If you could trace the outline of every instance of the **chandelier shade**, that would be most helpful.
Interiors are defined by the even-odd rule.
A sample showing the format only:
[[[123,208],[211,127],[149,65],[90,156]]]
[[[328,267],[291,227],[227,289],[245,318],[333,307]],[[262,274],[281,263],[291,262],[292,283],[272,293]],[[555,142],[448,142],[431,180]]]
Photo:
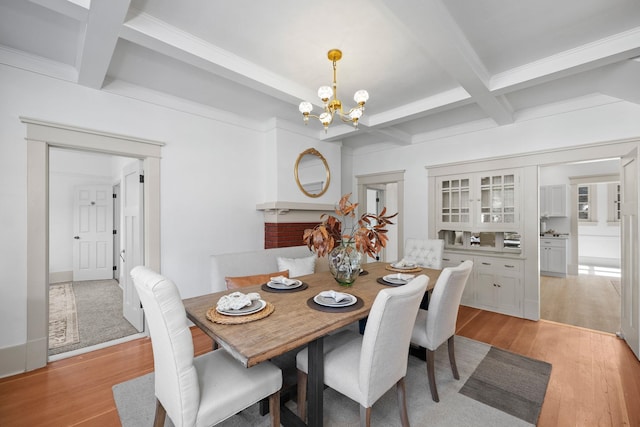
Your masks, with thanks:
[[[337,83],[336,78],[337,62],[342,58],[342,52],[337,49],[331,49],[327,55],[333,66],[333,81],[332,86],[323,86],[318,89],[318,97],[322,100],[324,110],[318,115],[311,114],[313,110],[313,106],[309,101],[304,101],[299,104],[299,110],[303,115],[304,124],[307,125],[310,117],[318,119],[322,124],[326,133],[329,126],[336,115],[345,123],[351,123],[357,129],[359,120],[362,116],[365,108],[363,107],[370,97],[366,90],[359,90],[355,93],[353,98],[357,105],[345,112],[343,108],[342,103],[337,96]]]

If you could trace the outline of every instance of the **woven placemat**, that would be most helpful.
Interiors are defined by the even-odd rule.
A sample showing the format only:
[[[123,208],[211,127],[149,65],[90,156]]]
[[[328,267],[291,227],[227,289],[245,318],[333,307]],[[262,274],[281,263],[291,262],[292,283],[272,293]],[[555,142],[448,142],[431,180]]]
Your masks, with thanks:
[[[417,267],[412,269],[400,269],[392,267],[389,265],[385,267],[386,270],[403,273],[418,273],[422,271],[422,269],[421,267]]]
[[[304,290],[308,288],[308,284],[303,282],[302,285],[295,288],[287,289],[277,289],[269,287],[266,283],[261,285],[261,289],[266,292],[277,293],[287,293],[296,292]]]
[[[315,310],[325,312],[340,313],[353,311],[358,309],[364,306],[364,302],[361,298],[356,296],[357,300],[355,304],[349,306],[343,307],[329,307],[318,304],[314,301],[314,296],[307,300],[307,305],[311,308]]]
[[[227,316],[216,311],[216,307],[211,307],[206,314],[207,319],[215,323],[231,325],[229,324],[243,324],[262,319],[270,315],[275,309],[274,305],[267,301],[265,308],[255,313],[241,316]]]

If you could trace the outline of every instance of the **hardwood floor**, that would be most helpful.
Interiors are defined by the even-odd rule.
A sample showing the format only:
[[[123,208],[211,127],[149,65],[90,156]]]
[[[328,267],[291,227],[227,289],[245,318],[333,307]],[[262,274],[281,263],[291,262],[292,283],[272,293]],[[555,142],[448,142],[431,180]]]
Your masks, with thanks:
[[[538,425],[544,426],[640,426],[640,363],[626,345],[614,335],[546,321],[535,322],[462,306],[460,310],[458,324],[458,334],[527,356],[547,361],[553,365],[550,381]],[[153,368],[152,351],[149,339],[145,338],[51,363],[47,367],[27,373],[0,379],[0,426],[119,426],[119,421],[111,389],[113,385],[150,372]],[[194,343],[197,355],[210,350],[212,341],[198,330],[193,329]]]
[[[584,327],[614,334],[620,330],[620,320],[621,308],[619,284],[621,279],[603,276],[579,274],[581,275],[570,275],[564,278],[545,276],[540,276],[540,318],[571,325]]]

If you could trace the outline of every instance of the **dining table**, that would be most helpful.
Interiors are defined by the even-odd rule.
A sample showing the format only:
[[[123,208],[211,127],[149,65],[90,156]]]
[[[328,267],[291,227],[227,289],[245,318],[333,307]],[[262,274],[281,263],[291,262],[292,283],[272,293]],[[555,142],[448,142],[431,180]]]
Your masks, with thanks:
[[[266,284],[243,287],[242,293],[258,292],[260,296],[274,310],[267,316],[251,322],[233,324],[219,323],[208,319],[207,312],[214,308],[221,297],[239,289],[228,290],[185,299],[183,301],[188,318],[220,347],[231,354],[240,363],[248,368],[306,345],[308,346],[308,404],[306,424],[283,405],[282,424],[319,427],[323,425],[323,393],[324,387],[323,338],[335,331],[367,317],[378,292],[390,286],[398,286],[383,281],[382,277],[400,272],[387,263],[375,262],[363,264],[363,272],[350,287],[342,287],[328,271],[297,277],[303,284],[299,289],[287,289],[283,291],[269,288]],[[336,308],[322,306],[313,301],[320,292],[332,290],[350,294],[357,298],[357,302],[351,306]],[[428,291],[432,290],[442,270],[425,268],[414,268],[410,274],[417,275],[424,274],[429,277]]]

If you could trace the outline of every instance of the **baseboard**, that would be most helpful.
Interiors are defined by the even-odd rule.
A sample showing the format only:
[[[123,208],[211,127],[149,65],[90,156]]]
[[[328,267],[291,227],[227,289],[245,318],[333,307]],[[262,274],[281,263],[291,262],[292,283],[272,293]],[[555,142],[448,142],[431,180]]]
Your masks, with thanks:
[[[49,275],[49,282],[50,284],[59,283],[72,282],[73,280],[73,271],[62,271],[60,272],[50,272]]]
[[[26,348],[26,344],[21,344],[16,346],[1,348],[0,351],[0,378],[3,378],[25,372]]]
[[[615,258],[593,257],[579,257],[579,265],[596,266],[603,267],[620,268],[620,259]]]

